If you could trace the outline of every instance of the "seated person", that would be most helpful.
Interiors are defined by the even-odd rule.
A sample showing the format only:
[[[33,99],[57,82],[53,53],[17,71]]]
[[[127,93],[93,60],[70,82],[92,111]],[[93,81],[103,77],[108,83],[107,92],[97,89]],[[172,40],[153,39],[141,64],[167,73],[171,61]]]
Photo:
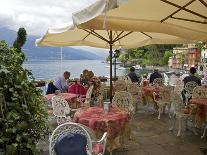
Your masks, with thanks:
[[[139,83],[140,81],[140,77],[136,75],[138,74],[135,73],[135,68],[133,67],[130,68],[130,74],[129,72],[128,76],[131,80],[133,83]]]
[[[74,134],[70,133],[59,137],[55,144],[54,149],[56,154],[59,155],[87,155],[86,147],[87,143],[87,139],[84,135],[80,134]]]
[[[149,80],[150,83],[153,84],[154,79],[159,78],[163,78],[162,74],[157,70],[159,69],[154,69],[154,73],[151,74]]]
[[[88,72],[90,72],[86,69],[84,70],[83,70],[82,74],[80,76],[80,83],[83,85],[89,85],[89,82],[87,76],[88,78]]]
[[[67,80],[68,80],[70,76],[70,72],[66,71],[65,71],[63,75],[63,76],[58,77],[53,81],[55,82],[51,82],[48,84],[48,88],[46,94],[51,94],[55,93],[56,90],[60,90],[62,93],[67,92],[68,85]]]
[[[186,83],[192,81],[196,82],[198,85],[199,86],[201,86],[201,78],[200,80],[197,76],[196,78],[196,68],[195,67],[191,67],[190,70],[190,75],[184,78],[183,80],[184,84],[184,88],[185,88]],[[184,89],[183,91],[181,92],[183,99],[184,103],[186,99],[185,94],[186,93]]]

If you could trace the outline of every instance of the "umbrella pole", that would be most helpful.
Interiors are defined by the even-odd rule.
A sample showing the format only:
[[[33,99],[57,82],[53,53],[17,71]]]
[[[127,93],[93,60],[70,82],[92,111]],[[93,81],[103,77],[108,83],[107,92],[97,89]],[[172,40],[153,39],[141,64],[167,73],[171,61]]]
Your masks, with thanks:
[[[112,91],[113,87],[112,82],[112,47],[113,43],[112,38],[112,32],[110,29],[109,36],[110,41],[109,39],[110,51],[109,52],[110,56],[109,54],[110,60],[110,101],[112,104]]]

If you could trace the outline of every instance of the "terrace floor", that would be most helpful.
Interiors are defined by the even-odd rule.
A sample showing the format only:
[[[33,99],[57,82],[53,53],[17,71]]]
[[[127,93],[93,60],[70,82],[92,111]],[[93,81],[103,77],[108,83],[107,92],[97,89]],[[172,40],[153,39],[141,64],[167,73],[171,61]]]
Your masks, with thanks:
[[[202,135],[203,130],[198,130],[199,135],[195,135],[191,130],[183,131],[181,137],[176,137],[177,129],[177,124],[174,131],[169,131],[170,122],[167,114],[162,115],[160,120],[157,119],[157,115],[152,115],[151,112],[148,112],[141,110],[137,112],[132,124],[132,134],[133,140],[129,141],[126,151],[122,151],[114,150],[112,155],[202,155],[201,150],[200,152],[200,147],[204,147],[207,148],[207,136],[203,139],[200,138],[201,133]],[[48,155],[48,140],[40,143],[40,149],[43,149],[42,154]],[[109,155],[109,153],[107,152],[104,154]]]

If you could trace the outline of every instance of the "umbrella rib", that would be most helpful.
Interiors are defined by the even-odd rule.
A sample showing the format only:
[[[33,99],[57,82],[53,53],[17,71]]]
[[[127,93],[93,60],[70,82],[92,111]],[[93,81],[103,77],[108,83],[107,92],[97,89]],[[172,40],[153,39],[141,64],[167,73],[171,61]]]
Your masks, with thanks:
[[[198,0],[206,7],[207,7],[207,3],[203,0]]]
[[[171,17],[180,11],[184,8],[186,7],[195,1],[196,0],[192,0],[186,4],[182,7],[177,10],[165,18],[160,21],[161,23],[165,21],[169,18]],[[163,2],[168,3],[164,0],[160,0]]]
[[[149,35],[143,32],[139,32],[143,34],[151,39],[153,38]]]
[[[170,17],[173,19],[181,20],[186,21],[195,22],[196,23],[207,24],[207,22],[203,21],[205,22],[201,21],[200,21],[188,19],[176,17]]]
[[[91,33],[90,31],[82,40],[85,40]]]
[[[180,10],[178,11],[183,10],[190,13],[202,18],[207,19],[207,17],[198,13],[193,11],[186,8],[173,3],[166,0],[160,0],[166,3],[171,5],[180,9]],[[190,1],[193,2],[191,1],[196,1],[194,0]],[[168,18],[169,18],[169,17],[168,16]],[[166,20],[166,19],[165,18],[165,20]],[[189,2],[189,3],[190,3],[190,2]]]
[[[120,37],[115,40],[113,40],[113,44],[114,43],[119,40],[131,34],[132,33],[134,32],[132,31],[131,31],[126,34]]]
[[[118,34],[117,35],[113,40],[114,42],[119,36],[120,38],[120,35],[125,31],[122,31]]]
[[[97,33],[93,30],[90,30],[90,31],[86,29],[82,29],[85,31],[93,35],[98,38],[107,42],[109,42],[109,41]]]

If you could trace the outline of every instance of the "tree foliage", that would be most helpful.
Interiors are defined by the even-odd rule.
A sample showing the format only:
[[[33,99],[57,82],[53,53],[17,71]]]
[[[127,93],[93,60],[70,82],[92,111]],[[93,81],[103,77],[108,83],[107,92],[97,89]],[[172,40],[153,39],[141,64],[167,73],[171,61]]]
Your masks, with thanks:
[[[40,90],[35,87],[34,79],[31,72],[27,70],[22,67],[23,58],[21,52],[16,48],[11,48],[4,42],[0,40],[0,153],[11,155],[32,155],[37,154],[36,144],[39,139],[43,136],[45,129],[45,124],[47,119],[47,115],[44,108],[44,101]]]
[[[140,48],[128,49],[125,53],[120,55],[119,60],[124,63],[131,60],[136,59],[142,59],[141,64],[141,65],[145,66],[146,65],[155,65],[153,66],[162,65],[167,65],[168,63],[169,57],[173,56],[172,55],[172,49],[177,46],[180,46],[178,45],[149,45]]]

